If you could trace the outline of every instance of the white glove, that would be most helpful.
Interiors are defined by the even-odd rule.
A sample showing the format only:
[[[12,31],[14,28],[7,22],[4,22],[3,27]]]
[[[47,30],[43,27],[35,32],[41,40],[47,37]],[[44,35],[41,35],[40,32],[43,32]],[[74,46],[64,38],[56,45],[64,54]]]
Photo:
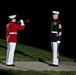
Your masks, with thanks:
[[[57,43],[61,43],[61,41],[57,41]]]
[[[24,21],[22,19],[20,20],[21,26],[25,26]]]

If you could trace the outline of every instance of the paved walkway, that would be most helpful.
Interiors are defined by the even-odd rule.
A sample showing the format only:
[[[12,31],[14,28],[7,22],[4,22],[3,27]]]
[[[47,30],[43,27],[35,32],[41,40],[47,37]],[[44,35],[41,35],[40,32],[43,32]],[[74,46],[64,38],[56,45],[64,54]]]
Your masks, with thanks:
[[[16,61],[14,62],[15,66],[14,67],[8,66],[5,65],[5,61],[0,61],[0,69],[8,69],[21,70],[26,71],[31,70],[42,71],[46,71],[44,70],[49,71],[53,70],[56,71],[76,71],[76,63],[72,62],[60,62],[58,67],[55,67],[49,66],[50,62],[40,62],[34,61],[36,62],[32,61],[33,62],[29,61]]]

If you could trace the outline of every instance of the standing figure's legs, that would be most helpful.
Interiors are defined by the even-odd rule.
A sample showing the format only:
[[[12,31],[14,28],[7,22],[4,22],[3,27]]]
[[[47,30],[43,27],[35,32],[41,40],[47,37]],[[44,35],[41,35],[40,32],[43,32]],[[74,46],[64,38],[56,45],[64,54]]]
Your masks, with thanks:
[[[58,65],[58,59],[57,56],[58,58],[57,54],[58,54],[57,48],[58,50],[57,46],[57,42],[52,42],[52,46],[53,56],[53,65]]]
[[[12,65],[13,64],[14,54],[16,46],[16,43],[10,42],[8,43],[7,44],[7,50],[6,61],[6,65]]]

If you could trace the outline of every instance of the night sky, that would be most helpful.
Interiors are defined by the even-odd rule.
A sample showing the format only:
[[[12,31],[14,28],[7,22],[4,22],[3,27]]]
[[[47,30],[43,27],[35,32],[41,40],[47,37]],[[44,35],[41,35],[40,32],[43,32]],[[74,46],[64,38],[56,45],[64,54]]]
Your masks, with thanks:
[[[76,58],[75,53],[76,55],[76,49],[75,45],[76,39],[76,30],[75,32],[76,28],[75,26],[76,24],[76,16],[75,18],[76,14],[75,16],[76,5],[74,1],[69,1],[55,0],[51,1],[53,0],[19,0],[21,1],[17,0],[4,0],[4,1],[2,0],[2,2],[0,2],[0,32],[1,32],[0,34],[0,38],[4,38],[5,40],[5,32],[6,28],[5,30],[6,25],[8,22],[8,16],[12,14],[17,14],[17,19],[24,19],[24,20],[28,19],[31,21],[28,23],[26,23],[26,26],[24,30],[22,31],[18,31],[18,42],[32,46],[40,48],[45,49],[49,51],[50,51],[50,24],[52,21],[52,19],[51,14],[52,16],[51,10],[56,10],[60,11],[60,14],[59,19],[62,21],[63,29],[62,43],[60,44],[60,48],[59,50],[61,54],[71,57]]]

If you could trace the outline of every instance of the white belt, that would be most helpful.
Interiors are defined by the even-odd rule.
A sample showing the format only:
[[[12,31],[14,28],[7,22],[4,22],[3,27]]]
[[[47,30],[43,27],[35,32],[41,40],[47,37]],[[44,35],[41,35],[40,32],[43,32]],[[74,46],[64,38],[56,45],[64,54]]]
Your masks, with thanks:
[[[59,33],[56,31],[51,31],[51,33]]]
[[[17,34],[17,32],[9,32],[9,34]]]

